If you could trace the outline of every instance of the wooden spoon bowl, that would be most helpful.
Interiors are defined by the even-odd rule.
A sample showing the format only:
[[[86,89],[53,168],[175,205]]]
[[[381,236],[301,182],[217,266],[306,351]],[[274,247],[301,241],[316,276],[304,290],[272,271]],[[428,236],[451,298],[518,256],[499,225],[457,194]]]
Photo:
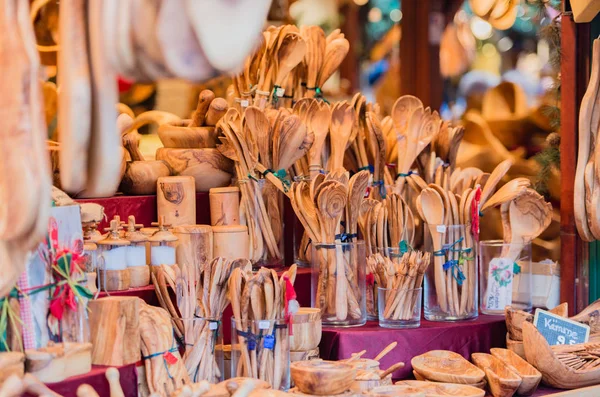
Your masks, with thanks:
[[[218,142],[218,133],[214,127],[189,127],[190,120],[179,120],[160,125],[158,129],[158,135],[165,148],[215,148]]]
[[[351,365],[340,362],[314,360],[310,361],[304,361],[296,362],[291,364],[291,376],[297,388],[303,393],[313,395],[334,395],[342,393],[348,390],[352,384],[356,374],[356,370]]]

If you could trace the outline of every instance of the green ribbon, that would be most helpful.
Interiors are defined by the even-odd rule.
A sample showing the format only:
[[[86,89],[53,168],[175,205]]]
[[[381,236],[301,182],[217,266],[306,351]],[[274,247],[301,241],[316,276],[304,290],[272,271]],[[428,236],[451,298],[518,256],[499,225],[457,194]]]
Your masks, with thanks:
[[[10,304],[10,298],[18,298],[19,294],[16,288],[13,288],[10,292],[8,296],[0,298],[0,352],[6,352],[10,351],[10,347],[8,343],[8,325],[9,319],[12,324],[18,323],[22,325],[22,322],[18,315],[12,308]],[[16,334],[21,345],[21,337],[19,333]]]
[[[280,169],[276,171],[275,171],[271,169],[267,169],[263,174],[265,176],[269,173],[273,174],[278,179],[280,180],[283,186],[285,194],[286,194],[291,186],[291,185],[290,181],[285,177],[287,177],[287,173],[284,169]]]

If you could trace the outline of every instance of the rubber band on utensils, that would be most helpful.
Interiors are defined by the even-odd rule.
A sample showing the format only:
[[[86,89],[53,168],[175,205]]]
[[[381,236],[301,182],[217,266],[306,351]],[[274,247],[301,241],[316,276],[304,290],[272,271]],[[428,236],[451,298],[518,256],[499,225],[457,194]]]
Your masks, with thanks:
[[[169,379],[173,379],[173,377],[170,373],[169,369],[169,365],[177,364],[178,358],[172,354],[178,351],[177,345],[170,349],[166,351],[154,353],[147,356],[142,356],[143,361],[157,357],[162,356],[164,365],[168,375]],[[173,344],[175,345],[175,337],[173,334]]]
[[[272,174],[279,179],[282,183],[284,191],[286,194],[291,186],[291,185],[290,181],[286,179],[287,174],[285,170],[283,169],[282,169],[275,171],[271,169],[267,169],[261,174],[266,177],[266,175],[270,173]]]
[[[256,335],[251,332],[250,327],[247,332],[242,331],[240,330],[236,330],[238,336],[240,336],[246,339],[246,343],[248,346],[248,350],[252,351],[256,349],[256,343],[257,339]]]
[[[399,173],[397,174],[397,178],[400,177],[408,177],[412,175],[417,175],[419,174],[415,171],[411,170],[406,173]]]
[[[358,237],[358,234],[356,233],[349,234],[347,233],[341,233],[336,235],[335,234],[335,239],[338,240],[339,240],[343,243],[347,243],[351,242]]]
[[[311,91],[315,91],[315,95],[314,98],[320,99],[324,102],[328,104],[329,104],[329,102],[323,95],[322,89],[319,87],[311,87],[305,86],[307,90]]]
[[[459,260],[454,259],[448,261],[443,264],[443,270],[445,271],[449,270],[459,286],[462,286],[463,282],[466,278],[462,270],[459,265]]]
[[[451,244],[444,244],[442,248],[443,249],[437,250],[439,251],[434,251],[434,256],[444,256],[449,252],[460,252],[469,253],[471,252],[471,248],[458,249],[458,250],[454,249],[455,246],[463,241],[464,241],[464,237],[461,237],[453,243]]]
[[[274,85],[273,89],[272,98],[272,104],[277,104],[279,99],[280,98],[284,96],[285,90],[284,88],[278,85]]]
[[[374,166],[370,164],[369,165],[362,167],[359,168],[358,171],[368,170],[369,171],[372,173],[374,172]]]

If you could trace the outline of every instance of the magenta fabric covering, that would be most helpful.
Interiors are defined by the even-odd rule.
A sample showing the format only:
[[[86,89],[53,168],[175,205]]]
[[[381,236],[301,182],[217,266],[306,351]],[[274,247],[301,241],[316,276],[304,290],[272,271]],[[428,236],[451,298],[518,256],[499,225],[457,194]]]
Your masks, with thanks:
[[[76,397],[76,392],[78,387],[83,384],[88,384],[94,388],[100,397],[110,396],[109,385],[104,373],[108,367],[102,366],[93,366],[89,373],[69,378],[64,381],[57,383],[47,384],[48,387],[55,392],[65,397]],[[120,375],[120,381],[125,397],[135,397],[138,395],[137,376],[135,363],[127,366],[118,367]],[[31,395],[25,395],[28,397]]]
[[[363,350],[368,350],[363,358],[373,358],[388,345],[396,340],[398,343],[397,347],[381,360],[381,368],[386,368],[400,361],[405,362],[405,367],[393,373],[393,379],[406,379],[412,377],[412,367],[410,363],[411,358],[431,350],[448,350],[456,352],[469,359],[472,352],[488,352],[491,347],[505,347],[506,329],[505,321],[503,316],[493,316],[481,315],[478,319],[456,322],[431,322],[422,320],[420,328],[408,329],[387,329],[379,327],[378,322],[368,322],[363,327],[349,328],[324,328],[320,345],[320,354],[322,358],[332,360],[348,358],[354,353]]]

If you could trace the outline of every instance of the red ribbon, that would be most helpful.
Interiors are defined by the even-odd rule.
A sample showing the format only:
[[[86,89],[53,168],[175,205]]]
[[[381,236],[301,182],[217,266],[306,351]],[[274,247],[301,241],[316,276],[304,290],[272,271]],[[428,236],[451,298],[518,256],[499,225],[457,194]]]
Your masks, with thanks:
[[[288,307],[289,301],[297,299],[297,295],[295,291],[294,287],[291,281],[287,275],[284,278],[286,284],[285,301],[285,313],[287,321],[289,325],[289,335],[292,336],[293,334],[293,315],[288,311]]]
[[[374,274],[370,273],[366,275],[366,281],[367,285],[372,286],[374,285],[375,281]]]
[[[481,188],[478,186],[475,195],[471,205],[471,217],[472,221],[471,228],[471,232],[476,240],[474,241],[479,241],[480,225],[479,205],[481,198]]]

